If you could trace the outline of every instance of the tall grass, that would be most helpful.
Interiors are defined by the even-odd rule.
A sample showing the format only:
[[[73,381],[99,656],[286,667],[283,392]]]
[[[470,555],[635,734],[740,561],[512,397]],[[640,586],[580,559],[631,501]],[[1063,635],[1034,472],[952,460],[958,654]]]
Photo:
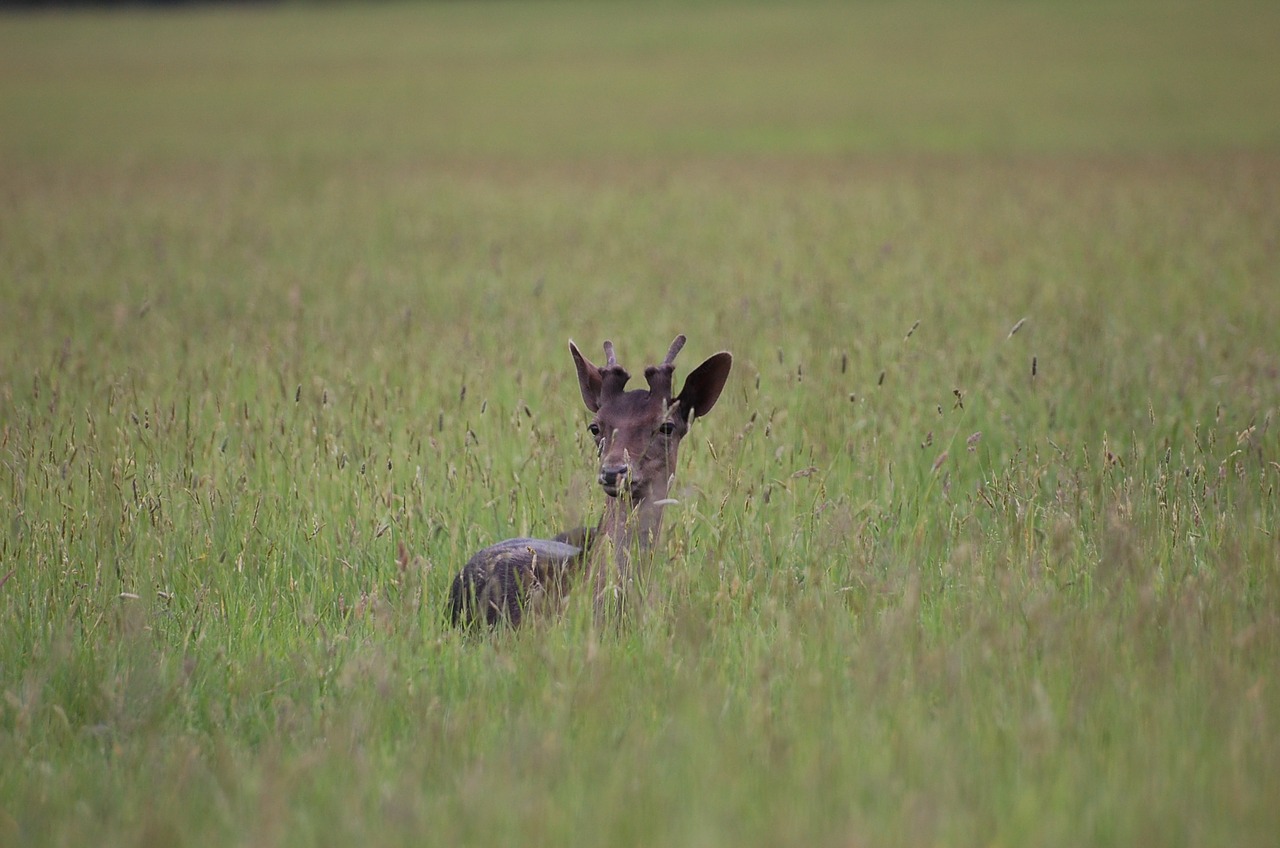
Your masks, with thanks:
[[[970,5],[901,4],[776,10],[767,6],[453,5],[51,13],[0,17],[0,844],[813,844],[1270,845],[1280,825],[1280,556],[1278,516],[1280,129],[1270,6]],[[469,640],[443,618],[447,582],[472,550],[503,536],[553,533],[598,511],[590,445],[565,342],[615,341],[624,363],[655,360],[676,331],[688,334],[691,360],[725,347],[736,354],[730,388],[686,443],[652,604],[621,632],[597,632],[584,606],[544,626]]]

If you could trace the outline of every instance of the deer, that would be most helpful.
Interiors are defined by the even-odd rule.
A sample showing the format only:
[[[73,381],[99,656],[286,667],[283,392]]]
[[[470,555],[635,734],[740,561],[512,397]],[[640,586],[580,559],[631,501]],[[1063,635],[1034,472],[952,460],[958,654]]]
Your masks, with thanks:
[[[709,357],[688,374],[678,395],[673,393],[674,361],[687,339],[678,334],[661,363],[644,368],[648,389],[625,389],[631,375],[618,362],[612,342],[604,341],[605,365],[600,368],[585,357],[573,341],[569,341],[583,403],[592,417],[587,427],[599,458],[597,482],[606,497],[602,516],[594,528],[580,527],[558,534],[553,539],[515,538],[498,542],[473,554],[452,582],[449,601],[451,623],[458,627],[472,627],[482,621],[492,628],[504,623],[517,628],[525,618],[537,618],[562,609],[571,585],[585,580],[593,593],[593,619],[600,625],[612,609],[621,614],[628,594],[639,581],[660,537],[664,509],[669,504],[679,448],[695,419],[707,415],[718,401],[731,369],[732,355],[724,350]]]

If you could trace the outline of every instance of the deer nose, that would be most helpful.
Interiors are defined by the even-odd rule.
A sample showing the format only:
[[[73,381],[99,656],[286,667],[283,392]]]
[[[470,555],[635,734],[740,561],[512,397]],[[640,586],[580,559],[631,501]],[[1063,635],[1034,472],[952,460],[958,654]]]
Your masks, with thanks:
[[[603,466],[600,471],[599,481],[602,486],[608,489],[615,489],[619,487],[623,479],[627,476],[629,469],[628,465]]]

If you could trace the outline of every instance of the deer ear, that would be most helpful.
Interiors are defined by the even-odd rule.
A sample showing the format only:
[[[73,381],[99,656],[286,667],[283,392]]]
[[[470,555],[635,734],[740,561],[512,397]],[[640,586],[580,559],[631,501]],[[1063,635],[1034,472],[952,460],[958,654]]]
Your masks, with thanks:
[[[599,410],[602,387],[602,376],[598,367],[593,364],[583,356],[572,340],[569,340],[569,347],[575,363],[580,389],[584,403],[588,410],[594,413]]]
[[[710,357],[691,372],[686,379],[677,400],[683,415],[688,420],[695,416],[702,417],[708,414],[719,398],[731,369],[732,357],[729,352],[720,352]]]

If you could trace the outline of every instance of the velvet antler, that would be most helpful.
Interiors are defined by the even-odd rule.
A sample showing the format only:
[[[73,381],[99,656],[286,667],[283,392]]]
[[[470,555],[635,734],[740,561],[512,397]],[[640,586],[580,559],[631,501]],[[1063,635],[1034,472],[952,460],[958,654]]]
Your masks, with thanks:
[[[649,384],[651,394],[659,396],[669,402],[672,397],[672,381],[674,366],[674,361],[686,342],[686,337],[682,334],[675,337],[663,361],[658,365],[652,365],[645,368],[645,377]]]

